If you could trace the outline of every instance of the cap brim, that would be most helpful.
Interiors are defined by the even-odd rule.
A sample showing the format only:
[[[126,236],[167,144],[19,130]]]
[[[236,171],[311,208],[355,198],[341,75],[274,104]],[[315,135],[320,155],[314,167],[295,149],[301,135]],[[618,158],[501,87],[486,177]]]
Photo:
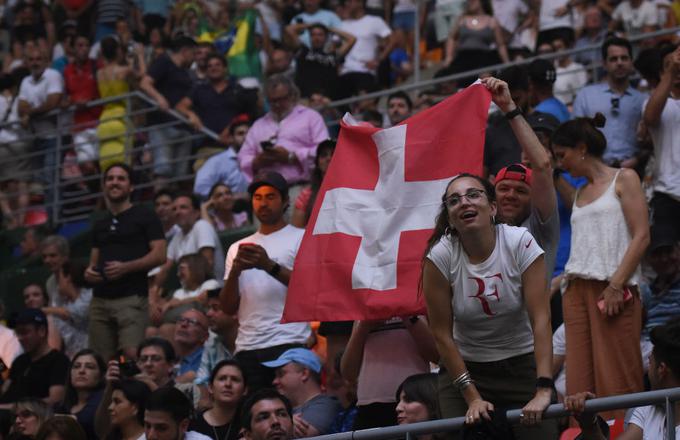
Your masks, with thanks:
[[[291,362],[293,362],[292,361],[285,359],[277,359],[273,361],[263,362],[262,365],[269,368],[278,368],[283,366]]]

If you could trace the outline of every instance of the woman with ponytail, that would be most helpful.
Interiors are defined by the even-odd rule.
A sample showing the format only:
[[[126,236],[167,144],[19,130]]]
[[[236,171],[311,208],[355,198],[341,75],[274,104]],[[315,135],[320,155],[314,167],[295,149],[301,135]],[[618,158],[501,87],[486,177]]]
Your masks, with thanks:
[[[566,335],[567,394],[588,391],[600,397],[643,391],[643,371],[639,340],[641,332],[641,305],[638,288],[641,279],[640,262],[649,243],[648,209],[638,176],[633,170],[608,167],[601,159],[607,146],[605,137],[599,129],[605,125],[605,117],[598,112],[594,118],[578,118],[562,124],[553,134],[552,142],[558,166],[576,177],[586,177],[587,183],[577,191],[572,209],[571,224],[572,231],[570,256],[564,270],[569,283],[562,300]],[[625,410],[609,412],[608,417],[623,417]]]
[[[438,383],[440,409],[444,418],[465,416],[467,426],[492,419],[493,411],[511,408],[522,408],[521,424],[512,428],[517,439],[557,439],[557,427],[554,420],[541,420],[542,413],[553,399],[551,364],[552,355],[549,298],[546,288],[544,253],[526,228],[495,223],[496,207],[494,187],[486,180],[474,175],[462,174],[454,178],[447,187],[436,223],[435,231],[430,239],[423,261],[422,289],[426,300],[430,324],[441,359]]]

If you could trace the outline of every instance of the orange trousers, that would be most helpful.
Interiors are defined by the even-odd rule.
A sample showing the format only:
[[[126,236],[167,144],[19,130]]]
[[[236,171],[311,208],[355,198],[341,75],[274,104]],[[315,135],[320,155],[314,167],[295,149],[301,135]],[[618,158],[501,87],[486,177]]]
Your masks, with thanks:
[[[642,324],[641,303],[637,289],[634,289],[633,299],[625,303],[624,310],[614,317],[603,315],[597,307],[597,301],[609,282],[581,279],[571,279],[563,298],[563,307],[566,341],[566,390],[568,395],[583,391],[591,391],[599,397],[603,397],[643,391],[643,370],[640,346],[640,337]],[[601,414],[605,419],[620,418],[624,416],[626,410],[622,409]]]

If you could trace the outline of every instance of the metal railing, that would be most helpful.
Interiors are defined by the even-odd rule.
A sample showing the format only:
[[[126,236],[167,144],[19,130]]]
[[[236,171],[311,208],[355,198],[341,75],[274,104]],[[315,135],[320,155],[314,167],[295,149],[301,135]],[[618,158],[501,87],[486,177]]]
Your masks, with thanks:
[[[543,59],[552,60],[566,56],[570,56],[595,51],[600,52],[602,43],[598,43],[589,46],[536,56],[512,62],[493,65],[469,71],[449,75],[427,80],[417,81],[410,83],[400,85],[392,88],[364,94],[364,95],[333,101],[322,108],[335,108],[369,99],[379,99],[387,96],[397,91],[403,91],[407,92],[425,89],[437,85],[470,77],[471,76],[483,74],[492,71],[499,71],[512,66],[528,65],[535,59]],[[671,35],[680,33],[680,26],[632,36],[627,39],[634,44],[658,37]],[[587,66],[589,70],[594,71],[603,66],[599,63]]]
[[[680,400],[680,387],[646,392],[592,399],[585,402],[585,412],[589,413],[650,405],[664,405],[666,416],[666,440],[675,440],[675,426],[674,402]],[[400,438],[412,439],[414,435],[432,434],[446,432],[457,431],[463,428],[465,421],[465,417],[454,418],[379,428],[360,430],[314,437],[311,437],[307,440],[384,440]],[[543,418],[557,418],[571,415],[562,404],[554,404],[549,406],[543,414]],[[521,409],[515,409],[506,411],[507,421],[514,424],[519,424]]]
[[[56,109],[39,117],[38,121],[52,120],[54,129],[29,132],[22,129],[17,121],[0,124],[0,129],[18,130],[19,138],[17,142],[23,144],[26,153],[12,157],[12,163],[28,162],[32,163],[41,159],[45,165],[38,167],[31,166],[29,170],[13,172],[2,176],[3,180],[38,181],[42,183],[45,196],[44,203],[14,211],[19,214],[38,209],[48,210],[52,225],[70,221],[82,220],[89,217],[89,213],[72,215],[63,215],[61,211],[65,204],[75,204],[95,201],[101,197],[101,192],[89,193],[64,199],[63,194],[66,189],[75,185],[86,184],[100,180],[101,174],[84,175],[76,178],[66,179],[61,177],[65,166],[63,159],[65,153],[78,145],[74,142],[63,142],[64,137],[92,125],[92,123],[74,124],[71,120],[73,114],[78,110],[99,107],[118,102],[125,107],[125,114],[108,117],[94,121],[95,127],[99,124],[115,120],[131,121],[159,110],[154,100],[138,90],[126,94],[90,101],[79,107],[73,106],[63,109]],[[173,120],[161,124],[136,126],[128,123],[125,132],[111,136],[97,138],[100,146],[109,139],[126,138],[125,159],[133,157],[143,152],[145,146],[133,147],[134,140],[137,136],[159,128],[189,126],[188,119],[175,110],[171,109],[165,112]],[[219,135],[204,127],[198,131],[188,127],[186,136],[179,136],[168,144],[174,144],[207,138],[219,144]],[[52,138],[57,145],[53,148],[37,149],[33,146],[39,139]],[[168,178],[163,182],[172,183],[193,180],[194,174],[190,172]],[[195,154],[187,156],[173,158],[168,161],[170,165],[180,162],[188,162],[200,156]],[[154,164],[134,165],[133,170],[140,172],[151,172]],[[135,185],[138,191],[153,187],[153,181]],[[106,160],[113,156],[100,155],[95,161]],[[6,198],[18,197],[18,192],[4,194]],[[52,162],[44,160],[48,154],[53,154]]]

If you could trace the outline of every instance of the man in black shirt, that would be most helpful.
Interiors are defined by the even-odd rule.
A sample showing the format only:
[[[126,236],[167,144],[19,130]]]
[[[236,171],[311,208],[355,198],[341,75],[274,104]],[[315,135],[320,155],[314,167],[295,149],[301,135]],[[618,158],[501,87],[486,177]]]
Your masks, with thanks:
[[[302,97],[307,98],[315,93],[319,93],[330,98],[335,98],[335,87],[337,80],[338,66],[346,55],[356,42],[356,37],[350,34],[335,28],[328,28],[321,24],[296,23],[287,26],[286,30],[290,40],[297,49],[295,83],[299,87]],[[326,50],[329,43],[329,37],[332,32],[342,38],[342,44],[336,49]],[[311,48],[309,48],[300,41],[300,33],[305,30],[309,31]]]
[[[247,114],[250,120],[257,119],[257,97],[236,84],[232,85],[227,78],[227,64],[224,57],[217,55],[210,55],[207,60],[206,82],[199,83],[192,89],[189,95],[184,97],[177,105],[177,110],[186,116],[197,130],[206,127],[219,135],[223,143],[227,145],[229,138],[229,129],[234,118],[241,114]]]
[[[151,207],[131,205],[130,196],[133,189],[131,179],[131,170],[126,164],[112,164],[105,172],[103,178],[104,195],[109,212],[105,218],[96,222],[93,228],[92,248],[89,265],[85,272],[86,280],[94,286],[93,297],[90,308],[89,327],[90,346],[107,360],[113,356],[117,349],[122,349],[128,357],[135,358],[137,344],[142,340],[147,322],[149,305],[152,312],[158,310],[158,297],[148,298],[147,272],[153,268],[162,265],[166,258],[166,242],[161,224]]]
[[[24,309],[19,313],[14,322],[16,334],[24,350],[23,354],[16,358],[11,367],[8,380],[4,383],[0,400],[0,409],[11,409],[14,402],[26,398],[41,399],[50,405],[55,405],[63,400],[69,363],[68,358],[62,353],[50,348],[47,341],[47,317],[40,309]]]
[[[141,89],[156,101],[161,111],[149,114],[147,121],[150,125],[156,125],[176,121],[164,112],[175,107],[189,92],[193,85],[189,69],[194,59],[195,41],[187,36],[178,36],[173,40],[169,54],[159,56],[150,66],[140,85]],[[191,140],[177,140],[189,135],[181,126],[173,125],[158,128],[149,129],[149,139],[153,151],[154,167],[154,173],[158,176],[168,177],[185,175],[188,171],[188,159],[173,160],[189,156],[191,151]]]

